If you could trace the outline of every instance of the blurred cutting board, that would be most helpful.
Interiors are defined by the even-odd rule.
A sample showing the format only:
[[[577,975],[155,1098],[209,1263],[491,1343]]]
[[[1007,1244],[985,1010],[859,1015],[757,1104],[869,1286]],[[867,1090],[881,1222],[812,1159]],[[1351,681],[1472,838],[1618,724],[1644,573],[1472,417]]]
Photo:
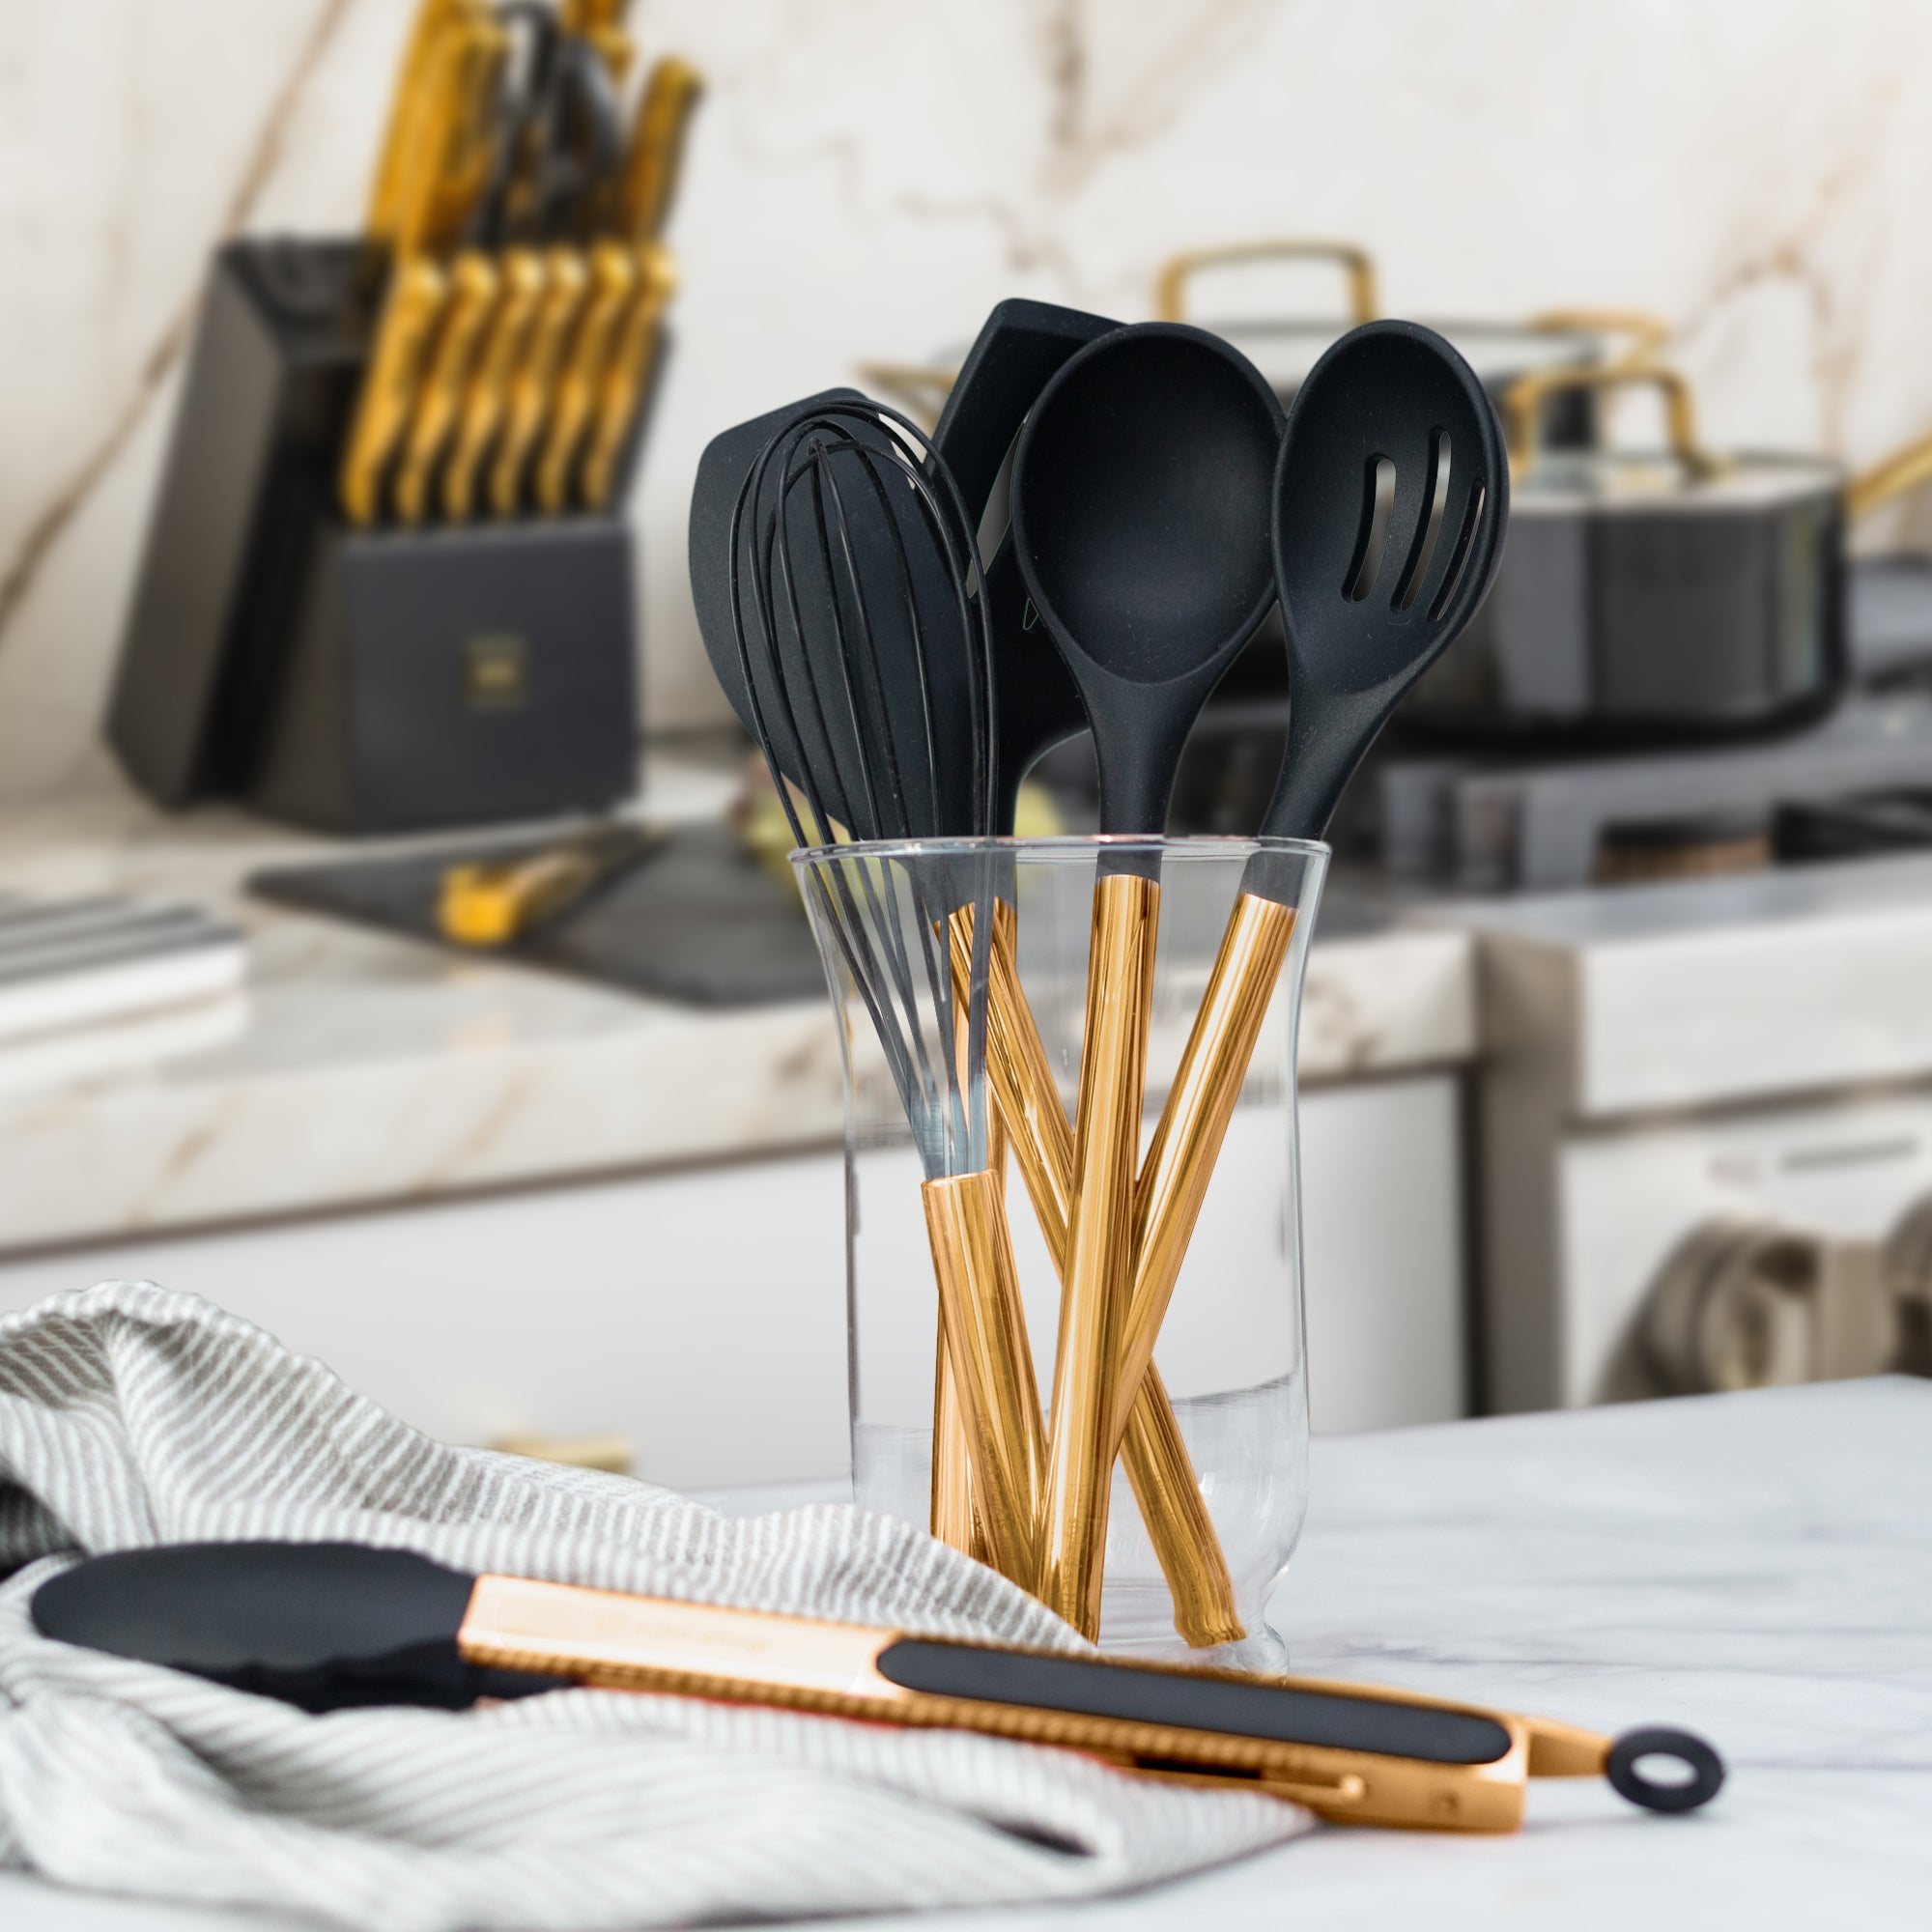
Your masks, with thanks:
[[[824,984],[816,950],[797,889],[765,870],[725,825],[678,825],[645,857],[587,898],[526,936],[488,951],[452,945],[440,931],[438,910],[442,875],[454,864],[499,865],[540,852],[556,842],[549,838],[443,848],[388,859],[272,869],[252,875],[246,889],[269,902],[409,935],[471,959],[506,959],[663,998],[706,1007],[739,1007],[822,997]]]

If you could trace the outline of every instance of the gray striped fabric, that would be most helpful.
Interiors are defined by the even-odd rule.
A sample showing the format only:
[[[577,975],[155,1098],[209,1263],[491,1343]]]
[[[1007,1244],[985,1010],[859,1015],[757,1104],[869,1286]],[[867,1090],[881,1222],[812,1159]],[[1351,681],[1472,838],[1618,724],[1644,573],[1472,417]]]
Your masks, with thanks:
[[[572,1690],[472,1713],[359,1710],[317,1718],[180,1675],[39,1638],[26,1610],[37,1584],[82,1553],[186,1540],[344,1539],[412,1548],[461,1567],[1047,1646],[1079,1647],[1073,1633],[1006,1581],[896,1521],[836,1506],[735,1521],[640,1483],[439,1443],[412,1431],[264,1333],[196,1298],[140,1283],[107,1283],[0,1321],[0,1860],[78,1886],[178,1899],[283,1907],[371,1932],[469,1928],[623,1928],[858,1910],[1076,1898],[1154,1881],[1277,1842],[1306,1828],[1307,1813],[1258,1796],[1149,1785],[1072,1755],[959,1734],[917,1733],[681,1699]]]

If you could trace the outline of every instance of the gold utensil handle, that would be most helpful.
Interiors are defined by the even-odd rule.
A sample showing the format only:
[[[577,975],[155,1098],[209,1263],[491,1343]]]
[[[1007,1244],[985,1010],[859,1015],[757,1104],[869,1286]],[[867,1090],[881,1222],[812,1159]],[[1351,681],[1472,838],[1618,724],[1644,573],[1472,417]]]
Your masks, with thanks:
[[[1847,486],[1845,496],[1847,516],[1854,522],[1932,479],[1932,434],[1927,434],[1856,475]]]
[[[1185,321],[1187,285],[1202,271],[1218,268],[1267,262],[1328,261],[1340,267],[1347,276],[1351,325],[1357,326],[1375,319],[1379,312],[1376,271],[1371,256],[1357,244],[1338,241],[1303,239],[1276,239],[1236,242],[1179,254],[1167,261],[1158,271],[1154,287],[1154,312],[1158,320]]]
[[[545,287],[507,385],[503,415],[489,471],[489,500],[496,515],[514,516],[522,506],[525,471],[546,425],[554,401],[556,379],[591,279],[582,251],[558,246],[545,251]]]
[[[384,471],[412,412],[435,327],[447,298],[447,278],[432,262],[414,260],[401,262],[392,273],[355,412],[339,480],[341,506],[351,522],[363,527],[374,522],[380,510]]]
[[[1118,872],[1095,881],[1075,1138],[1072,1203],[1048,1434],[1048,1477],[1037,1591],[1044,1603],[1090,1638],[1097,1637],[1112,1467],[1112,1432],[1122,1329],[1130,1284],[1134,1179],[1144,1084],[1151,984],[1159,898],[1158,885],[1138,875]]]
[[[992,1565],[1024,1588],[1034,1588],[1039,1506],[1043,1489],[1044,1432],[1003,1198],[996,1177],[990,1171],[923,1182],[922,1195],[940,1298],[942,1324],[975,1478],[972,1500]]]
[[[939,1313],[935,1368],[933,1445],[929,1514],[930,1534],[947,1545],[980,1561],[987,1561],[982,1539],[976,1535],[972,1499],[971,1450],[952,1367],[943,1305]]]
[[[1667,433],[1672,454],[1690,476],[1702,478],[1720,473],[1726,467],[1722,459],[1702,447],[1696,437],[1693,400],[1689,384],[1680,371],[1661,364],[1620,362],[1595,366],[1559,367],[1528,373],[1515,380],[1503,396],[1502,414],[1513,477],[1528,475],[1538,459],[1538,429],[1543,410],[1552,396],[1572,391],[1645,387],[1657,390],[1664,403]]]
[[[929,1526],[933,1536],[980,1561],[987,1560],[983,1531],[976,1522],[973,1501],[972,1448],[952,1369],[943,1302],[938,1310]],[[989,1104],[986,1121],[989,1172],[994,1176],[1004,1208],[1007,1138],[997,1107]],[[962,1083],[969,1075],[969,1012],[965,1000],[954,1005],[954,1053]],[[1032,1413],[1037,1415],[1037,1398]]]
[[[675,264],[661,243],[647,242],[638,252],[637,286],[618,327],[593,408],[582,467],[580,497],[588,507],[608,508],[615,497],[620,465],[647,401],[655,372],[662,318],[677,286]]]
[[[1199,1648],[1238,1640],[1246,1633],[1237,1611],[1228,1564],[1158,1371],[1151,1363],[1151,1346],[1132,1399],[1117,1395],[1131,1419],[1118,1446],[1174,1603],[1176,1628],[1186,1643]],[[996,900],[987,1007],[987,1080],[993,1095],[988,1120],[999,1119],[1027,1189],[1057,1277],[1065,1282],[1073,1194],[1074,1139],[1017,968],[1015,909]],[[963,1010],[970,996],[973,914],[970,905],[954,914],[950,924],[950,952],[955,1006]]]
[[[429,107],[427,99],[438,46],[444,31],[463,16],[471,0],[421,0],[412,23],[398,74],[365,215],[365,229],[372,239],[386,241],[394,236],[400,217],[403,196],[419,163],[420,129]]]
[[[691,119],[704,92],[703,76],[695,67],[675,56],[663,56],[653,65],[641,94],[618,192],[617,228],[625,238],[639,243],[657,240],[665,227],[679,180]]]
[[[897,399],[920,425],[929,433],[937,422],[959,372],[955,365],[920,365],[874,361],[858,363],[856,373],[868,390]]]
[[[1648,311],[1613,307],[1573,306],[1545,310],[1531,317],[1526,326],[1531,331],[1554,333],[1587,332],[1627,335],[1631,340],[1621,354],[1609,358],[1603,366],[1617,367],[1647,361],[1667,347],[1673,330],[1665,320]]]
[[[497,257],[502,293],[485,331],[460,406],[454,443],[443,469],[441,495],[443,513],[454,521],[468,520],[482,497],[486,463],[505,414],[512,381],[521,362],[549,279],[542,257],[534,250],[513,247]]]
[[[497,93],[508,52],[509,37],[489,9],[471,4],[458,9],[437,34],[430,49],[417,108],[388,220],[377,233],[400,256],[443,250],[455,242],[488,183],[494,155]]]
[[[1117,1435],[1125,1435],[1133,1395],[1151,1366],[1155,1342],[1200,1213],[1294,927],[1295,913],[1271,899],[1244,892],[1236,899],[1170,1091],[1143,1162],[1136,1191],[1135,1267],[1123,1329]]]
[[[1303,1678],[1256,1679],[1239,1673],[1085,1659],[907,1635],[902,1632],[485,1575],[475,1579],[456,1642],[469,1663],[541,1672],[613,1690],[694,1695],[905,1726],[958,1729],[1082,1751],[1145,1776],[1258,1791],[1302,1804],[1335,1821],[1434,1830],[1506,1832],[1520,1824],[1527,1776],[1601,1775],[1611,1766],[1611,1740],[1575,1727],[1374,1686]],[[1439,1746],[1434,1757],[1306,1741],[1277,1732],[1274,1711],[1242,1710],[1245,1728],[1202,1729],[1148,1717],[1145,1678],[1181,1678],[1217,1700],[1269,1701],[1282,1692],[1284,1711],[1304,1710],[1331,1735],[1404,1737],[1417,1719],[1472,1742],[1461,1755]],[[1077,1672],[1079,1697],[1053,1699],[1065,1668]]]
[[[555,393],[535,464],[534,489],[539,508],[557,515],[568,507],[578,455],[588,435],[612,349],[633,296],[637,275],[633,253],[616,242],[598,242],[589,253],[589,289],[556,384]]]
[[[467,251],[450,264],[450,296],[408,429],[394,490],[395,512],[404,524],[417,524],[427,514],[433,474],[455,431],[472,363],[499,293],[499,277],[490,259],[478,251]]]

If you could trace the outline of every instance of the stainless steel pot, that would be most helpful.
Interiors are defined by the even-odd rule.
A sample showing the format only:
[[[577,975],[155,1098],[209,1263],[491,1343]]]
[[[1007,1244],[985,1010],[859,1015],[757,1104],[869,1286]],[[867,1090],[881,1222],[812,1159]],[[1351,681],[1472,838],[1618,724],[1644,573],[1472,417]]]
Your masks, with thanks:
[[[1244,242],[1179,254],[1164,265],[1154,281],[1154,309],[1160,319],[1195,322],[1234,343],[1254,362],[1288,406],[1312,364],[1340,334],[1381,314],[1376,266],[1367,251],[1350,242],[1297,239]],[[1560,368],[1617,366],[1657,351],[1668,337],[1667,325],[1645,313],[1621,309],[1571,308],[1550,311],[1522,322],[1421,319],[1462,353],[1499,407],[1510,388],[1524,376]],[[1342,272],[1349,313],[1339,320],[1300,317],[1218,322],[1192,314],[1194,285],[1201,276],[1228,268],[1311,262],[1329,264]],[[1542,423],[1542,434],[1552,447],[1589,447],[1597,441],[1598,416],[1594,390],[1568,390]]]
[[[1503,400],[1513,466],[1511,522],[1503,561],[1485,610],[1411,696],[1401,716],[1405,726],[1458,743],[1628,746],[1776,734],[1814,722],[1833,707],[1848,684],[1844,539],[1848,519],[1889,498],[1923,474],[1929,442],[1853,482],[1833,460],[1787,454],[1713,455],[1697,442],[1690,388],[1670,368],[1628,364],[1608,368],[1548,370],[1521,378]],[[1551,449],[1537,435],[1542,412],[1560,395],[1632,385],[1654,387],[1664,401],[1670,447],[1662,454]]]

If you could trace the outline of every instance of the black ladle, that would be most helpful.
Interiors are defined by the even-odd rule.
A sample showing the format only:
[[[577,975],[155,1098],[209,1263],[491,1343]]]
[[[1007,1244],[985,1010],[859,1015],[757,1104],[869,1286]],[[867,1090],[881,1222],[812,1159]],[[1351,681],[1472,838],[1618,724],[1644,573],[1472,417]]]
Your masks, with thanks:
[[[1122,328],[1082,350],[1063,366],[1033,406],[1014,460],[1011,533],[1027,589],[1077,685],[1096,747],[1102,834],[1163,833],[1176,769],[1200,707],[1275,601],[1265,510],[1284,424],[1279,401],[1256,369],[1225,341],[1182,324],[1143,324]]]
[[[1404,694],[1452,643],[1483,603],[1502,552],[1508,506],[1508,458],[1493,409],[1474,373],[1439,335],[1407,321],[1380,321],[1354,329],[1328,350],[1302,383],[1290,414],[1273,486],[1273,551],[1289,652],[1291,720],[1283,771],[1260,830],[1270,838],[1319,839],[1348,781]],[[1136,1276],[1127,1315],[1123,1395],[1146,1365],[1269,1001],[1292,939],[1309,859],[1304,852],[1262,849],[1250,861],[1195,1023],[1146,1157],[1137,1190],[1142,1216]]]
[[[1274,602],[1265,511],[1283,419],[1277,399],[1256,370],[1224,341],[1181,325],[1136,325],[1101,338],[1070,357],[1035,402],[1013,460],[1011,534],[1028,590],[1079,689],[1095,743],[1102,834],[1161,834],[1183,744],[1205,699]],[[1158,900],[1156,850],[1101,851],[1090,946],[1069,1226],[1048,1442],[1048,1475],[1038,1595],[1089,1636],[1096,1635],[1112,1467],[1119,1357],[1131,1276],[1134,1191]]]

